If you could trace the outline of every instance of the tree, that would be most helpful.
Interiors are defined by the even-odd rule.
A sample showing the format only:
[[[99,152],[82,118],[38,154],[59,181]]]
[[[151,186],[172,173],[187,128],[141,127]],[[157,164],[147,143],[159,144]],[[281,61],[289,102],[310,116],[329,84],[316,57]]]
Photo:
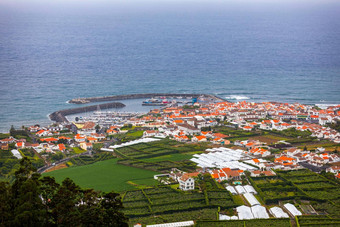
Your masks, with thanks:
[[[75,184],[70,178],[66,178],[62,183],[62,184],[59,188],[54,196],[51,202],[52,212],[53,217],[56,224],[61,225],[69,223],[80,223],[80,214],[77,208],[76,204],[80,203],[80,187]]]
[[[20,168],[15,172],[15,180],[11,188],[11,205],[13,216],[11,221],[13,226],[19,226],[24,223],[28,226],[42,226],[44,215],[45,210],[43,206],[42,202],[39,196],[40,194],[40,182],[39,180],[40,174],[36,173],[36,169],[32,165],[29,159],[26,157],[21,160],[20,164]]]
[[[79,206],[80,218],[82,223],[87,226],[102,226],[104,222],[103,217],[103,210],[98,202],[98,198],[100,198],[100,194],[92,189],[82,190],[83,197],[82,195],[82,202]]]
[[[10,186],[8,182],[0,182],[0,219],[0,223],[8,223],[9,219],[10,221],[11,213],[11,205],[9,200],[10,196]]]
[[[51,202],[54,198],[54,196],[60,185],[57,183],[56,182],[54,178],[48,176],[44,176],[40,181],[41,181],[41,198],[45,208],[45,217],[44,224],[45,226],[51,223],[55,223],[53,219],[51,208]]]
[[[63,159],[64,156],[63,155],[61,152],[57,152],[57,153],[51,155],[51,161],[55,162],[60,160]]]
[[[10,133],[11,137],[12,135],[15,130],[14,126],[12,124],[10,129]]]
[[[83,190],[70,179],[66,178],[61,185],[55,182],[55,178],[47,177],[40,178],[41,176],[32,165],[29,159],[25,157],[20,162],[20,168],[15,173],[15,179],[12,185],[4,182],[0,182],[0,226],[53,226],[57,225],[68,226],[72,225],[83,226],[128,226],[127,222],[128,220],[121,211],[123,207],[119,194],[112,192],[103,194],[90,189]]]
[[[99,131],[101,127],[98,125],[95,126],[96,132],[100,132]]]
[[[67,144],[68,142],[68,140],[66,139],[59,139],[57,143],[60,144]]]
[[[108,193],[104,193],[103,196],[101,203],[102,208],[104,208],[104,213],[103,217],[104,221],[104,226],[121,226],[123,227],[128,226],[127,221],[128,220],[121,211],[123,207],[119,194],[112,192]]]

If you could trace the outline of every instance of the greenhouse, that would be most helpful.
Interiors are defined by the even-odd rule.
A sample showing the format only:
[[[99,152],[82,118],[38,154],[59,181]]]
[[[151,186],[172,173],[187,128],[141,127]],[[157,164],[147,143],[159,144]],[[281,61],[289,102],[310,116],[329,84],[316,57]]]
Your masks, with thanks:
[[[253,215],[250,207],[246,206],[242,205],[244,206],[240,206],[236,208],[237,212],[238,212],[238,216],[240,220],[250,219],[254,219],[254,216]]]
[[[289,215],[283,211],[280,207],[273,207],[269,209],[269,212],[276,218],[289,218]]]
[[[251,207],[251,210],[253,214],[254,218],[259,219],[263,218],[264,219],[268,219],[269,217],[268,213],[267,212],[265,207],[260,205],[256,205]]]
[[[251,206],[257,205],[261,205],[259,201],[257,200],[253,194],[249,193],[245,193],[244,196],[248,202]]]
[[[288,203],[287,202],[284,206],[292,216],[296,216],[301,215],[303,214],[292,204]]]

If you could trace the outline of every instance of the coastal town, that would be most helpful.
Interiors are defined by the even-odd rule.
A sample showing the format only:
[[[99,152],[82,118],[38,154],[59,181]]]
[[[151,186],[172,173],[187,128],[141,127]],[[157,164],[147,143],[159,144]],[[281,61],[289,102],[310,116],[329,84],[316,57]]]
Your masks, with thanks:
[[[232,102],[199,96],[183,102],[167,101],[158,102],[148,113],[122,113],[111,111],[96,110],[89,116],[77,116],[73,120],[54,123],[48,126],[36,125],[23,126],[20,130],[12,127],[8,133],[1,134],[0,144],[1,162],[1,178],[10,179],[21,158],[28,157],[40,173],[50,173],[64,169],[117,158],[117,164],[156,172],[153,178],[157,186],[136,185],[135,190],[125,190],[122,194],[122,200],[125,207],[125,213],[130,219],[130,224],[136,226],[166,226],[161,223],[171,223],[175,226],[218,226],[236,226],[236,223],[248,226],[246,220],[278,226],[308,226],[316,216],[322,224],[340,224],[340,200],[339,188],[340,178],[340,134],[339,130],[340,114],[340,105],[333,105],[321,110],[318,106],[295,103],[264,102],[260,103],[242,101]],[[172,203],[166,200],[167,192],[172,199]],[[89,101],[78,99],[77,103],[86,103]]]

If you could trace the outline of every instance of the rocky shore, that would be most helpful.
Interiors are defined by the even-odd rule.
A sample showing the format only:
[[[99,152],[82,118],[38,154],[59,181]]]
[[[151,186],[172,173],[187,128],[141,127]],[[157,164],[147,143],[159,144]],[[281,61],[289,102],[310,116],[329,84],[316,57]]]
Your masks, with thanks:
[[[214,100],[219,101],[225,101],[225,100],[221,98],[214,95],[206,94],[189,94],[169,93],[146,93],[142,94],[137,94],[121,95],[109,96],[99,97],[79,98],[70,100],[69,103],[81,104],[88,103],[97,102],[110,101],[119,100],[134,99],[147,98],[158,97],[156,96],[168,98],[171,97],[181,97],[186,98],[190,97],[194,98],[203,97]]]
[[[118,102],[114,102],[110,103],[107,103],[96,105],[82,107],[76,108],[66,109],[57,111],[50,114],[49,116],[52,121],[61,122],[68,122],[66,116],[69,115],[86,112],[89,111],[94,111],[98,109],[98,105],[100,109],[120,108],[125,107],[125,104]]]

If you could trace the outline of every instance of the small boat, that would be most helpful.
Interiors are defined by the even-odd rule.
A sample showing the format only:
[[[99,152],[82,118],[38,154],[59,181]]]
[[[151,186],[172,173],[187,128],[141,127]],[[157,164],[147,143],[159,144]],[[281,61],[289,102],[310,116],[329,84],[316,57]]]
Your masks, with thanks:
[[[161,103],[161,101],[157,99],[152,98],[144,101],[143,100],[143,104],[157,103]]]
[[[167,99],[163,99],[162,102],[163,103],[170,103]]]

